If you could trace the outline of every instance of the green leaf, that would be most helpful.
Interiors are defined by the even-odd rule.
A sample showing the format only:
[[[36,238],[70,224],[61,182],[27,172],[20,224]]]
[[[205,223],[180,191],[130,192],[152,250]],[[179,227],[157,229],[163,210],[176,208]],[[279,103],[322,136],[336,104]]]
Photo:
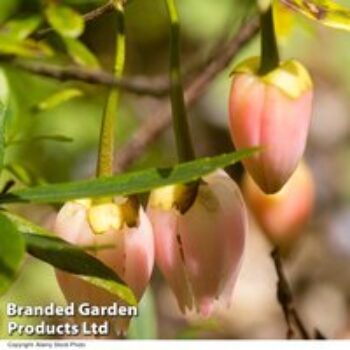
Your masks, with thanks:
[[[6,123],[8,112],[7,114],[9,99],[9,90],[8,83],[7,79],[3,70],[0,70],[0,174],[2,170],[4,165],[5,152],[6,144]]]
[[[19,139],[10,141],[6,146],[14,146],[21,145],[29,143],[44,141],[64,142],[71,142],[74,140],[73,139],[64,135],[37,135],[39,136],[34,136],[30,138]]]
[[[158,339],[157,328],[157,324],[156,309],[153,291],[152,291],[151,287],[148,287],[142,298],[142,299],[138,307],[139,313],[138,317],[132,318],[128,334],[128,339]]]
[[[77,64],[86,67],[93,69],[99,69],[100,65],[96,57],[95,56],[83,43],[76,39],[68,38],[63,38],[67,50],[69,54]]]
[[[10,164],[5,164],[4,169],[7,171],[20,182],[27,186],[35,186],[41,184],[45,184],[46,182],[41,176],[31,169],[30,169],[22,164],[15,163],[11,162]]]
[[[220,168],[226,167],[254,154],[259,148],[254,148],[227,154],[223,154],[212,158],[204,158],[189,162],[180,164],[172,168],[153,168],[145,170],[122,174],[117,176],[59,184],[45,185],[16,191],[5,194],[0,197],[0,203],[28,202],[45,203],[63,202],[74,199],[119,195],[121,196],[147,192],[155,188],[176,183],[185,183],[197,180],[199,178]]]
[[[4,294],[16,277],[18,271],[21,263],[23,259],[25,251],[25,247],[23,239],[16,227],[11,221],[0,213],[0,282],[0,295]]]
[[[42,42],[38,42],[31,39],[19,40],[8,35],[0,33],[0,53],[7,55],[13,55],[25,57],[34,58],[47,57],[52,56],[53,52],[51,48],[47,45]]]
[[[88,275],[92,277],[97,277],[114,280],[119,283],[123,283],[114,272],[93,256],[85,253],[82,249],[63,240],[57,237],[46,235],[21,232],[25,242],[28,253],[64,271],[75,274],[82,275]]]
[[[0,211],[0,216],[4,216],[14,224],[19,232],[33,233],[34,234],[43,235],[54,236],[49,231],[25,219],[24,218],[13,213],[8,211]]]
[[[338,4],[334,1],[326,0],[279,0],[284,4],[290,8],[302,14],[308,18],[317,21],[323,25],[335,28],[346,30],[350,30],[350,9]]]
[[[136,304],[137,302],[131,290],[119,278],[113,271],[99,260],[91,255],[86,253],[82,249],[56,237],[27,233],[22,233],[26,244],[26,249],[29,254],[61,270],[78,275],[84,280],[108,291],[116,295],[120,298],[131,304]]]
[[[80,278],[100,288],[104,289],[110,293],[115,295],[119,298],[131,305],[137,305],[138,303],[136,298],[130,288],[128,287],[124,284],[117,283],[116,281],[109,279],[95,277],[85,276],[80,276]]]
[[[4,211],[0,215],[12,223],[22,235],[26,244],[26,249],[29,254],[59,269],[76,275],[80,278],[96,286],[104,289],[122,299],[132,305],[136,305],[137,301],[133,293],[118,276],[114,271],[93,256],[87,253],[81,248],[57,237],[52,233],[41,227],[36,225],[25,219],[10,212]]]
[[[33,16],[28,16],[23,18],[11,20],[5,23],[5,25],[1,27],[0,32],[6,35],[15,38],[13,39],[21,40],[25,39],[36,30],[42,21],[41,17],[36,15],[31,15]]]
[[[65,89],[55,93],[39,103],[35,107],[35,109],[40,111],[44,111],[55,108],[56,107],[74,98],[82,96],[84,94],[82,90],[75,88],[68,88],[66,89]]]
[[[52,28],[63,37],[76,38],[82,34],[84,30],[84,20],[82,16],[71,8],[63,5],[57,4],[51,4],[45,9],[45,14],[48,21]]]

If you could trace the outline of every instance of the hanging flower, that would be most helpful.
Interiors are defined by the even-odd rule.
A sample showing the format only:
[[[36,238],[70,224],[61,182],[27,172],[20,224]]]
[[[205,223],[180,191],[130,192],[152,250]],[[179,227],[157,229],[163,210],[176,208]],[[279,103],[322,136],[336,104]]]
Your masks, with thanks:
[[[156,262],[177,298],[178,304],[182,312],[194,308],[203,315],[208,315],[212,312],[215,300],[220,300],[229,304],[240,267],[244,248],[245,238],[247,228],[245,207],[239,189],[233,180],[222,170],[202,178],[194,194],[192,185],[177,185],[169,186],[155,190],[151,194],[148,209],[148,213],[153,226],[155,238]],[[194,199],[188,209],[188,199],[192,195]],[[187,209],[182,211],[184,202]]]
[[[91,253],[116,272],[119,277],[131,288],[138,300],[140,300],[150,280],[154,262],[154,248],[152,227],[142,207],[136,209],[131,199],[118,199],[94,204],[91,200],[82,200],[69,202],[64,205],[57,216],[54,228],[59,237],[71,243],[82,246],[89,247]],[[67,300],[79,303],[87,301],[95,305],[109,305],[115,302],[122,303],[117,297],[80,279],[74,275],[58,271],[57,278],[61,288]],[[120,321],[118,331],[123,331],[127,328],[128,320]]]
[[[301,163],[295,172],[282,190],[275,194],[267,195],[261,191],[248,174],[245,175],[243,183],[243,193],[248,205],[264,232],[273,244],[283,247],[287,247],[297,240],[302,232],[303,227],[309,218],[313,208],[315,196],[314,182],[310,171],[305,163]]]
[[[282,63],[278,68],[262,76],[258,75],[259,59],[255,58],[246,61],[236,68],[233,79],[229,104],[231,134],[235,147],[239,149],[255,146],[261,146],[261,152],[243,161],[244,166],[261,189],[266,193],[274,193],[280,190],[294,172],[303,154],[305,148],[311,117],[313,95],[312,82],[307,70],[298,62],[293,60]]]

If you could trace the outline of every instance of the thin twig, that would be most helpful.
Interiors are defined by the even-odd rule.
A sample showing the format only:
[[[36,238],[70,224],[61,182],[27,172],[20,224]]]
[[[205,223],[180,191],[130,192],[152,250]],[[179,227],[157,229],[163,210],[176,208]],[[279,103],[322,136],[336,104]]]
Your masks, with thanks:
[[[15,182],[13,179],[11,179],[7,181],[3,187],[0,192],[1,195],[4,195],[9,192],[12,187],[15,186],[16,183]]]
[[[107,3],[83,15],[85,22],[89,22],[94,20],[102,16],[112,12],[114,9],[113,1],[109,0]],[[34,38],[39,40],[43,38],[54,30],[50,27],[39,30],[37,33],[34,34]]]
[[[117,87],[134,94],[141,95],[147,95],[155,97],[162,97],[168,94],[169,86],[168,78],[161,77],[157,78],[139,77],[118,79],[111,74],[101,70],[97,71],[92,71],[87,69],[74,66],[68,67],[63,67],[51,64],[36,63],[18,59],[13,60],[3,59],[4,63],[33,74],[55,79],[61,81],[73,80],[91,84],[103,85],[113,87]]]
[[[166,96],[169,92],[169,79],[164,76],[153,78],[141,76],[118,79],[108,72],[101,70],[95,71],[75,66],[62,67],[56,64],[40,63],[12,57],[0,56],[0,63],[7,64],[32,74],[62,81],[72,80],[92,84],[109,86],[110,87],[117,87],[131,93],[138,95],[146,95],[158,98]],[[223,69],[224,69],[239,48],[245,44],[245,39],[250,40],[251,31],[257,32],[257,22],[253,21],[242,28],[232,42],[225,46],[222,45],[216,48],[204,65],[202,64],[191,71],[187,71],[185,75],[191,77],[191,84],[187,78],[185,83],[188,87],[187,91],[187,103],[191,105],[202,92],[203,87],[214,78]],[[89,20],[94,19],[106,13],[113,8],[108,2],[107,4],[96,9],[84,16]],[[197,92],[190,91],[198,88]],[[227,53],[222,54],[225,49]],[[160,109],[164,113],[165,109]],[[170,120],[170,116],[166,119]]]
[[[294,334],[293,325],[297,328],[302,338],[306,340],[311,339],[311,337],[308,332],[294,304],[293,296],[289,285],[284,273],[280,253],[278,248],[276,248],[270,253],[274,263],[278,278],[277,287],[277,298],[281,306],[287,325],[287,339],[293,338]]]
[[[113,12],[115,8],[114,9],[113,1],[111,0],[109,1],[107,1],[107,3],[87,13],[83,16],[86,23],[87,22],[92,21],[100,17],[109,13]]]
[[[71,80],[81,81],[86,83],[104,85],[112,87],[117,87],[129,92],[140,95],[148,95],[156,97],[163,97],[169,92],[169,83],[167,78],[152,79],[144,77],[139,77],[124,79],[118,79],[108,72],[102,71],[93,71],[74,66],[70,67],[63,67],[58,65],[37,63],[32,61],[27,61],[19,59],[0,56],[2,62],[10,64],[15,67],[33,74],[44,76],[62,81]],[[113,1],[111,0],[105,4],[83,15],[85,23],[93,20],[113,11],[114,9]],[[35,39],[40,39],[54,29],[50,28],[45,28],[34,34]]]
[[[216,49],[214,54],[210,55],[210,59],[206,64],[202,70],[196,73],[192,80],[187,86],[185,90],[185,99],[187,107],[191,105],[201,96],[208,86],[228,65],[236,55],[258,32],[259,26],[257,18],[242,25],[238,32],[230,42]],[[168,102],[163,102],[156,113],[147,118],[125,145],[119,150],[117,159],[118,163],[115,167],[115,171],[119,171],[125,169],[131,165],[146,149],[171,123],[171,119],[170,106]]]

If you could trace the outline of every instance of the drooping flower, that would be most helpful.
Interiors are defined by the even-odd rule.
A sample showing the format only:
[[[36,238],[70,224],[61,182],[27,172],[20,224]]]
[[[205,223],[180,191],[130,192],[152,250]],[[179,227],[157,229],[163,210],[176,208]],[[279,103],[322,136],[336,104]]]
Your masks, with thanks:
[[[264,232],[271,241],[282,248],[287,248],[298,239],[303,230],[302,229],[307,222],[313,209],[315,194],[314,182],[310,171],[306,164],[302,162],[282,190],[275,194],[269,195],[263,193],[246,172],[243,182],[243,191],[244,197],[248,205]]]
[[[116,272],[119,277],[132,289],[138,301],[140,300],[150,280],[154,262],[154,245],[152,227],[142,207],[135,209],[129,199],[118,199],[113,201],[94,203],[90,200],[81,200],[69,202],[64,205],[57,216],[54,228],[59,237],[71,243],[84,247],[89,247],[91,253]],[[110,305],[114,302],[124,303],[114,295],[102,289],[92,285],[73,275],[60,271],[56,272],[58,281],[67,301],[79,303],[88,302],[94,305]],[[117,331],[125,331],[130,321],[126,319],[117,323]]]
[[[195,309],[203,315],[209,315],[212,311],[216,300],[229,303],[241,264],[247,228],[245,206],[238,187],[224,171],[219,171],[203,178],[197,187],[193,203],[184,213],[181,209],[181,200],[186,201],[186,185],[174,185],[154,190],[151,194],[147,211],[153,226],[155,238],[156,263],[165,277],[176,297],[181,311],[184,312],[188,309]]]
[[[311,117],[313,95],[312,82],[307,70],[299,62],[292,60],[281,63],[279,67],[265,75],[258,75],[259,59],[253,58],[244,62],[236,68],[233,78],[229,102],[230,122],[230,131],[236,149],[258,146],[262,148],[255,156],[245,159],[243,164],[254,180],[265,193],[274,193],[280,190],[293,173],[303,154],[305,148]]]

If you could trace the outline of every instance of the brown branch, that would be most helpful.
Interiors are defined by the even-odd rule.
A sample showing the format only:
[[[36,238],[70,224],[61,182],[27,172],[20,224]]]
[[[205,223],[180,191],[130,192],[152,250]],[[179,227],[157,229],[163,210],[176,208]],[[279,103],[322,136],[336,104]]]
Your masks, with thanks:
[[[130,93],[141,95],[147,95],[159,98],[167,95],[169,91],[169,81],[167,77],[150,78],[144,76],[129,78],[117,79],[111,74],[103,70],[97,71],[92,71],[81,67],[73,66],[63,67],[58,65],[37,63],[32,61],[27,61],[13,57],[0,56],[0,61],[11,65],[26,72],[62,81],[72,80],[92,84],[102,85],[120,88]],[[244,26],[232,42],[226,46],[220,45],[213,52],[207,61],[186,72],[188,89],[188,104],[191,104],[200,95],[207,82],[209,82],[227,65],[241,45],[244,45],[245,36],[249,37],[251,30],[257,30],[257,25],[254,20],[250,25]],[[111,0],[104,5],[84,15],[85,21],[90,21],[99,17],[115,9]],[[50,32],[52,28],[46,28],[41,34]],[[161,108],[161,115],[167,112],[167,108]],[[188,84],[189,77],[194,83]],[[166,128],[161,123],[158,128]],[[157,124],[152,123],[155,129]],[[149,129],[145,125],[145,131]],[[222,55],[223,51],[227,53]]]
[[[85,22],[89,22],[94,20],[102,16],[112,12],[114,9],[113,1],[111,0],[110,0],[103,5],[83,15]],[[34,34],[34,38],[39,39],[37,40],[41,39],[54,30],[50,27],[42,29],[41,30]]]
[[[280,254],[279,250],[280,249],[276,248],[271,252],[271,256],[273,260],[278,278],[277,287],[277,298],[281,306],[287,325],[287,339],[292,339],[295,335],[293,325],[298,330],[302,338],[306,340],[311,339],[311,338],[294,304],[293,296],[289,285],[284,273]]]
[[[92,21],[106,14],[110,13],[114,11],[114,7],[113,2],[112,0],[109,0],[107,3],[85,14],[83,17],[86,23],[87,22]]]
[[[73,80],[92,84],[96,84],[120,88],[131,93],[141,95],[148,95],[156,97],[163,97],[168,93],[169,87],[168,79],[163,77],[156,78],[140,77],[117,79],[111,74],[101,70],[99,71],[95,71],[89,70],[75,66],[67,67],[63,67],[51,64],[36,63],[18,59],[11,60],[4,58],[3,62],[10,64],[14,67],[30,73],[62,81]]]
[[[92,84],[106,85],[112,87],[117,87],[134,94],[143,95],[148,95],[156,97],[163,97],[168,93],[169,87],[168,78],[160,78],[152,79],[145,77],[141,77],[117,79],[110,73],[103,71],[93,71],[74,66],[66,67],[50,64],[45,64],[26,61],[14,58],[2,57],[0,56],[1,60],[17,68],[28,72],[34,74],[56,79],[61,81],[74,80]],[[114,10],[113,0],[110,0],[105,4],[84,15],[85,22],[91,21]],[[39,39],[53,30],[52,28],[45,28],[34,35],[35,38]]]
[[[215,49],[215,51],[210,57],[201,71],[197,72],[190,83],[186,86],[185,93],[186,106],[191,106],[201,96],[208,86],[228,65],[237,54],[258,32],[259,26],[257,18],[244,24],[231,41],[226,44]],[[164,102],[155,114],[147,118],[125,145],[121,149],[116,158],[118,162],[115,167],[115,171],[119,171],[125,169],[131,165],[146,149],[171,123],[171,116],[169,102]]]

